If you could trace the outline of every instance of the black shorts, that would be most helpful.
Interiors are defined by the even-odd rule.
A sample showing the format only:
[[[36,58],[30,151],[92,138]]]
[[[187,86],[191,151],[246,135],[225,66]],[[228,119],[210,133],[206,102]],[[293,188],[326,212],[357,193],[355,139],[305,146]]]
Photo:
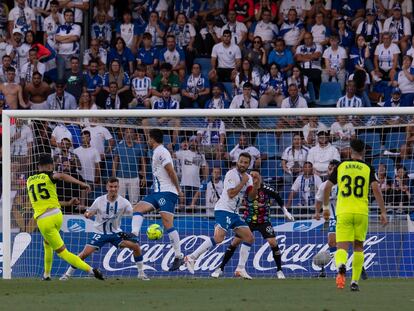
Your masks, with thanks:
[[[260,232],[263,238],[266,239],[271,238],[275,238],[275,233],[272,224],[269,222],[265,222],[263,223],[248,223],[249,227],[252,232],[256,231]]]

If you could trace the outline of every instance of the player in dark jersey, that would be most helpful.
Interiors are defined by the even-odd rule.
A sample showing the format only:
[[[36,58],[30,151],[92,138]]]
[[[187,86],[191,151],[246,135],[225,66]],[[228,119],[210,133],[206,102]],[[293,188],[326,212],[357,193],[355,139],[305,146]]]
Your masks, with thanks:
[[[290,214],[284,206],[283,200],[277,191],[272,187],[266,184],[262,183],[262,178],[258,170],[252,170],[250,173],[253,179],[253,183],[261,183],[255,200],[251,200],[245,195],[243,205],[245,209],[243,217],[252,232],[259,231],[263,237],[270,245],[277,268],[276,276],[280,279],[284,279],[285,277],[282,270],[281,261],[281,256],[273,227],[270,221],[270,209],[272,200],[275,200],[282,209],[286,218],[291,221],[294,221],[294,217]],[[242,243],[242,240],[236,235],[227,249],[221,265],[210,275],[215,278],[219,278],[223,273],[224,268],[233,255],[238,246]],[[241,269],[245,267],[237,267]]]

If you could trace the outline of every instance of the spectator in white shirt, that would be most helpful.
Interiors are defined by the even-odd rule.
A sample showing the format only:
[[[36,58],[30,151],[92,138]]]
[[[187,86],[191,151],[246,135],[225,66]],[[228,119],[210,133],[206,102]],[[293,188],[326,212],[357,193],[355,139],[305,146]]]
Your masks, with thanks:
[[[260,151],[249,143],[249,137],[242,133],[239,137],[239,143],[231,150],[229,154],[229,158],[234,165],[236,163],[238,159],[240,154],[246,152],[250,154],[251,156],[251,161],[249,167],[249,169],[255,168],[259,169],[261,165],[261,155]]]
[[[375,50],[374,57],[374,80],[378,81],[382,80],[386,81],[390,81],[392,77],[394,77],[396,73],[397,69],[399,65],[398,59],[401,52],[398,46],[394,43],[392,41],[390,33],[384,32],[382,36],[382,42],[384,43],[378,45]]]
[[[321,65],[322,47],[318,44],[314,43],[312,33],[306,32],[304,35],[304,44],[297,47],[295,55],[295,60],[301,65],[303,74],[309,78],[313,83],[315,91],[316,98],[319,99],[319,92],[321,81]]]
[[[184,138],[181,144],[181,149],[174,154],[178,161],[177,166],[177,170],[180,174],[180,184],[183,188],[183,191],[185,195],[185,206],[190,208],[193,211],[195,207],[198,203],[200,187],[202,183],[202,180],[206,180],[208,176],[208,166],[204,154],[200,153],[196,136],[192,136],[190,139]]]
[[[327,126],[324,123],[320,122],[318,116],[309,116],[308,121],[308,123],[304,126],[302,130],[305,144],[309,147],[311,147],[315,145],[317,138],[317,133],[320,131],[324,130],[328,130]]]
[[[323,56],[325,64],[325,68],[322,72],[322,82],[340,82],[342,91],[344,89],[346,73],[345,68],[345,62],[347,58],[347,54],[345,49],[339,45],[339,39],[337,35],[331,35],[329,40],[330,46],[324,51]]]
[[[227,29],[223,31],[222,42],[214,45],[211,56],[211,61],[212,69],[209,74],[210,81],[218,82],[216,81],[225,82],[230,82],[233,80],[231,78],[237,74],[237,70],[240,68],[241,62],[241,52],[240,47],[236,45],[231,43],[231,31]]]
[[[68,128],[66,127],[64,123],[58,123],[53,130],[51,135],[51,139],[50,144],[54,147],[61,148],[61,144],[63,139],[67,139],[68,140],[72,143],[73,140],[72,135]]]
[[[44,21],[43,27],[44,33],[44,42],[45,46],[49,46],[50,48],[55,49],[55,38],[56,32],[59,26],[65,23],[64,17],[63,16],[59,11],[59,2],[55,0],[54,0],[50,2],[50,15],[45,18]]]
[[[299,95],[299,90],[297,84],[293,83],[288,86],[288,92],[289,96],[282,101],[281,108],[309,108],[305,99]]]
[[[399,4],[401,8],[402,14],[410,20],[412,19],[413,6],[413,2],[410,0],[389,0],[388,6],[385,8],[387,8],[391,11],[392,8],[397,4]],[[387,0],[382,0],[382,3],[385,3],[383,2]],[[370,0],[368,0],[369,3]]]
[[[59,0],[60,7],[66,9],[70,9],[74,11],[74,22],[78,24],[84,23],[83,22],[83,16],[84,12],[86,13],[89,9],[89,0]]]
[[[318,190],[322,182],[321,178],[316,174],[314,172],[314,168],[311,162],[307,161],[303,167],[303,174],[299,175],[296,179],[293,184],[285,207],[289,209],[292,205],[293,200],[296,194],[299,194],[300,199],[299,206],[313,208],[315,204],[315,197]]]
[[[283,0],[280,5],[279,12],[279,21],[282,23],[284,20],[288,18],[289,10],[293,9],[297,12],[297,16],[301,19],[303,20],[305,16],[305,0]]]
[[[258,101],[253,97],[252,96],[252,84],[249,82],[245,82],[243,85],[243,89],[242,94],[234,96],[229,108],[232,109],[244,108],[245,109],[253,109],[258,108]]]
[[[45,72],[46,68],[45,64],[40,62],[37,55],[38,51],[36,48],[33,48],[29,50],[29,61],[24,64],[21,69],[20,75],[21,81],[25,84],[32,82],[33,73],[36,72],[40,73],[43,76]]]
[[[324,179],[327,178],[329,162],[332,160],[336,160],[340,161],[340,155],[338,151],[334,146],[330,144],[329,139],[329,132],[326,130],[322,130],[317,133],[318,137],[318,144],[310,149],[307,160],[313,164],[314,173]]]
[[[314,42],[322,46],[326,46],[329,42],[329,29],[324,23],[324,13],[320,12],[316,14],[315,19],[315,23],[311,28],[310,32],[312,33],[314,40]]]
[[[355,129],[352,123],[348,121],[346,116],[337,116],[336,119],[337,121],[332,124],[330,130],[331,137],[333,142],[332,144],[339,150],[342,159],[349,159],[351,150],[350,147],[350,141],[355,138],[356,138],[356,134]]]
[[[253,23],[250,29],[249,38],[250,41],[254,41],[254,37],[258,36],[261,38],[264,45],[268,51],[271,47],[271,43],[278,34],[278,29],[277,25],[271,22],[271,12],[267,9],[263,9],[262,12],[260,21]]]
[[[78,157],[80,161],[81,165],[81,169],[79,173],[86,182],[90,184],[100,184],[100,167],[99,163],[101,158],[99,152],[94,148],[90,146],[91,135],[88,130],[83,130],[81,136],[82,141],[82,145],[74,150],[74,152]]]
[[[408,50],[409,40],[411,36],[411,25],[410,21],[407,17],[403,16],[401,10],[401,5],[398,3],[394,3],[392,11],[392,16],[385,20],[384,25],[384,32],[389,32],[392,38],[392,42],[398,44],[400,50],[404,53]]]
[[[32,131],[30,127],[24,123],[23,119],[17,118],[15,124],[11,125],[10,129],[11,141],[11,153],[12,157],[26,157],[26,161],[31,154],[33,142],[34,140]],[[25,162],[22,158],[21,164]]]
[[[402,94],[401,98],[402,106],[407,107],[412,107],[414,99],[414,70],[411,66],[413,59],[410,55],[405,55],[403,58],[402,68],[393,79],[392,83],[393,87],[398,87]]]
[[[65,89],[66,85],[64,81],[60,80],[56,82],[56,89],[55,93],[50,94],[47,99],[47,104],[49,108],[49,110],[73,110],[78,108],[78,106],[75,97],[69,93],[65,91]]]
[[[200,151],[205,155],[207,159],[221,160],[222,158],[225,147],[225,141],[226,137],[225,124],[221,119],[217,118],[207,118],[204,128],[200,128],[197,132],[199,147]]]
[[[79,43],[80,42],[81,30],[80,26],[74,23],[74,12],[69,9],[65,9],[64,14],[65,24],[58,27],[56,33],[55,38],[57,53],[56,61],[58,73],[58,78],[62,80],[65,70],[69,68],[70,62],[71,57],[75,56],[79,57],[80,48]]]
[[[205,189],[206,211],[206,216],[213,217],[214,215],[214,208],[216,203],[221,196],[223,191],[224,184],[223,183],[222,175],[220,167],[213,167],[210,181],[204,186],[203,184],[201,191]]]
[[[282,155],[282,168],[284,172],[284,180],[286,184],[291,184],[302,171],[304,164],[307,160],[309,149],[302,144],[303,136],[299,133],[293,133],[292,144],[291,146],[287,147],[284,151]]]
[[[246,41],[247,37],[248,30],[245,24],[236,20],[236,12],[233,10],[229,10],[228,15],[228,23],[225,24],[221,29],[222,31],[220,36],[223,42],[223,39],[224,33],[227,29],[230,33],[231,43],[237,45],[241,48],[244,46],[244,42]]]
[[[293,8],[289,10],[287,18],[281,26],[279,35],[284,39],[287,47],[292,49],[292,54],[294,52],[304,37],[305,31],[304,25],[301,19],[297,15],[297,11]]]
[[[355,95],[356,91],[356,86],[354,81],[350,79],[347,83],[346,90],[346,95],[342,97],[339,98],[337,102],[337,107],[340,108],[350,108],[363,107],[363,104],[361,99]]]
[[[36,32],[36,19],[34,11],[26,5],[26,0],[16,0],[16,6],[9,12],[8,21],[9,21],[8,28],[10,37],[12,37],[13,29],[18,29],[24,34],[29,30]]]

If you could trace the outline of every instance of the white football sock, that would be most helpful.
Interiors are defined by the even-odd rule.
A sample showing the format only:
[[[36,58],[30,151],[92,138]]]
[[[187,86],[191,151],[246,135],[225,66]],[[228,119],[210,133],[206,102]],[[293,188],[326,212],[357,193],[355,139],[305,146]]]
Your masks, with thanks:
[[[69,276],[72,276],[76,269],[74,269],[71,265],[66,272],[65,274]]]
[[[203,242],[190,256],[191,257],[196,260],[199,256],[208,251],[211,247],[215,245],[215,242],[213,243],[214,240],[212,238]]]
[[[240,250],[240,252],[238,264],[237,269],[245,269],[246,263],[248,259],[251,247],[251,244],[246,243],[242,243]]]
[[[143,221],[143,216],[141,213],[137,212],[133,214],[132,221],[132,234],[138,236],[141,230],[142,225]]]
[[[170,243],[172,246],[174,250],[175,256],[177,258],[182,258],[183,256],[183,254],[181,252],[180,240],[178,232],[173,226],[172,228],[168,229],[167,232],[169,237]]]

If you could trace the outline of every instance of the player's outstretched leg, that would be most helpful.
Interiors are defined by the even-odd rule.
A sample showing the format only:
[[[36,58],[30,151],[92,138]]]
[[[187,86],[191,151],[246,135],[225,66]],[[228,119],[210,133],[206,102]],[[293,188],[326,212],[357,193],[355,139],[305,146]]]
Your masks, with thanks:
[[[188,255],[184,258],[186,266],[188,270],[191,274],[194,274],[194,269],[196,260],[204,253],[208,251],[210,248],[223,241],[226,235],[226,230],[217,225],[214,232],[214,236],[213,238],[209,238],[200,245],[192,254]]]
[[[224,255],[222,263],[220,265],[211,275],[213,278],[218,278],[223,274],[224,268],[232,257],[234,253],[238,246],[239,245],[240,245],[242,241],[240,238],[236,237],[230,242],[232,243],[228,246]]]
[[[78,256],[81,260],[85,260],[87,258],[98,249],[98,248],[88,245],[86,245],[82,251],[82,252],[78,254]],[[65,281],[72,277],[73,273],[75,272],[77,268],[71,265],[67,270],[59,279],[61,281]]]
[[[67,250],[65,246],[62,246],[60,249],[56,250],[57,255],[68,263],[72,266],[76,268],[89,273],[90,274],[94,275],[94,277],[100,280],[104,280],[104,278],[101,272],[97,269],[90,266],[79,257],[72,253]]]
[[[44,250],[44,272],[42,280],[45,281],[50,281],[51,279],[51,272],[53,260],[53,250],[51,246],[45,241],[43,242]]]
[[[252,243],[253,243],[254,239],[253,235],[248,226],[247,226],[236,227],[235,231],[239,237],[243,240],[243,242],[240,249],[240,255],[238,265],[235,271],[235,276],[244,278],[245,279],[252,279],[252,278],[247,272],[245,268],[246,266]]]

